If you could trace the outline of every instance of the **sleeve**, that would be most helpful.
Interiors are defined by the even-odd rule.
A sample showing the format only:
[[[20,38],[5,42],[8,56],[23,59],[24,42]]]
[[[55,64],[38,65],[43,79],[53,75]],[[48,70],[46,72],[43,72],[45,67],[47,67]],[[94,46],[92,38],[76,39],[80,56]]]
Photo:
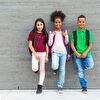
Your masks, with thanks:
[[[65,41],[67,45],[69,41],[69,36],[68,35],[67,30],[65,31],[67,34],[65,37]]]
[[[49,34],[48,45],[51,46],[53,42],[53,38],[54,36],[50,30]]]
[[[74,43],[73,32],[70,37],[70,43]]]
[[[30,32],[27,40],[30,41],[32,41],[33,36],[33,32]]]
[[[93,37],[91,32],[90,31],[89,43],[93,43]]]

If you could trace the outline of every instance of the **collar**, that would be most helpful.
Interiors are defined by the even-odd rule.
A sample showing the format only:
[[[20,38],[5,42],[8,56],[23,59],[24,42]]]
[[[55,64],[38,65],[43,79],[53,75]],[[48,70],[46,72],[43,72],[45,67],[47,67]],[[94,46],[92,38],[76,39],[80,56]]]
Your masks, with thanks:
[[[86,31],[86,28],[85,28],[82,30],[81,31],[79,27],[77,30],[77,31],[83,33],[87,32]]]

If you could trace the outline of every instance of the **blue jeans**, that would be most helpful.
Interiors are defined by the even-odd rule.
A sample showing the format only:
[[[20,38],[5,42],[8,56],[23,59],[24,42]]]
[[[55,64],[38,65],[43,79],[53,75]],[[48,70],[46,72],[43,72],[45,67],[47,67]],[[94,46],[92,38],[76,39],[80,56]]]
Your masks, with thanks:
[[[87,81],[85,80],[85,76],[84,71],[85,69],[89,69],[93,68],[94,64],[94,62],[92,56],[90,55],[85,58],[83,58],[81,59],[76,57],[76,55],[74,55],[74,59],[76,63],[78,71],[78,75],[80,83],[82,88],[87,88]]]
[[[65,80],[65,70],[66,58],[66,54],[58,53],[53,52],[52,55],[52,69],[55,70],[59,69],[59,74],[58,79],[57,86],[63,88]]]

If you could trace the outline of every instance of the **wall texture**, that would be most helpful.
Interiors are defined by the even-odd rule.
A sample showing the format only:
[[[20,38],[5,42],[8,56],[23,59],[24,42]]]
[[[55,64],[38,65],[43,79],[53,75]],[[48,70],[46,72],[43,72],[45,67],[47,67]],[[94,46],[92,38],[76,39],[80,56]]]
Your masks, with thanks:
[[[86,70],[86,78],[88,82],[88,87],[91,88],[100,88],[100,63],[99,59],[100,55],[100,38],[99,40],[100,34],[99,35],[100,27],[100,0],[0,0],[0,89],[31,89],[36,88],[36,87],[38,80],[38,75],[34,74],[31,69],[31,57],[28,52],[28,44],[27,40],[28,34],[32,29],[36,18],[41,17],[45,19],[47,30],[49,30],[53,27],[49,20],[50,14],[55,10],[62,10],[66,15],[67,16],[65,20],[64,25],[68,30],[69,34],[76,28],[76,20],[78,15],[82,14],[86,15],[87,19],[87,28],[91,31],[92,31],[94,39],[93,50],[93,55],[95,63],[94,69],[90,70]],[[65,88],[80,88],[79,80],[78,79],[77,74],[77,70],[74,62],[71,59],[66,65],[66,77]],[[53,76],[52,72],[50,68],[50,61],[46,66],[46,77],[44,85],[44,88],[56,88],[56,82],[57,76]]]

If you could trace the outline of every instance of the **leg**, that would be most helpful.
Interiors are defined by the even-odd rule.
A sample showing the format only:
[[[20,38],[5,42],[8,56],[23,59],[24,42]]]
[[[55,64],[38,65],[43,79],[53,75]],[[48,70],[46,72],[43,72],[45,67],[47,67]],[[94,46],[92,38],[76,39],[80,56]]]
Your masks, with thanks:
[[[42,93],[42,87],[44,82],[45,76],[45,59],[46,53],[40,53],[40,68],[39,73],[40,71],[39,76],[39,82],[37,86],[37,90],[36,93],[38,94]]]
[[[84,57],[84,66],[85,68],[89,69],[93,68],[94,64],[93,58],[91,54],[89,57],[88,55],[85,59]]]
[[[59,62],[59,58],[58,54],[53,52],[52,55],[52,68],[53,70],[57,70],[58,68]]]
[[[39,73],[40,71],[39,78],[39,83],[37,84],[42,85],[43,85],[44,80],[45,76],[45,59],[46,53],[40,53],[40,68]]]
[[[66,58],[66,54],[60,54],[59,59],[59,70],[58,83],[57,82],[58,88],[60,88],[58,87],[63,88],[65,80],[65,70]]]
[[[35,57],[33,53],[32,55],[32,69],[35,73],[36,72],[39,70],[38,67],[38,62],[39,62]]]
[[[82,64],[84,64],[82,59],[77,58],[74,54],[74,59],[76,63],[78,71],[78,75],[80,83],[82,88],[87,88],[87,83],[85,79],[84,70],[84,65]]]

